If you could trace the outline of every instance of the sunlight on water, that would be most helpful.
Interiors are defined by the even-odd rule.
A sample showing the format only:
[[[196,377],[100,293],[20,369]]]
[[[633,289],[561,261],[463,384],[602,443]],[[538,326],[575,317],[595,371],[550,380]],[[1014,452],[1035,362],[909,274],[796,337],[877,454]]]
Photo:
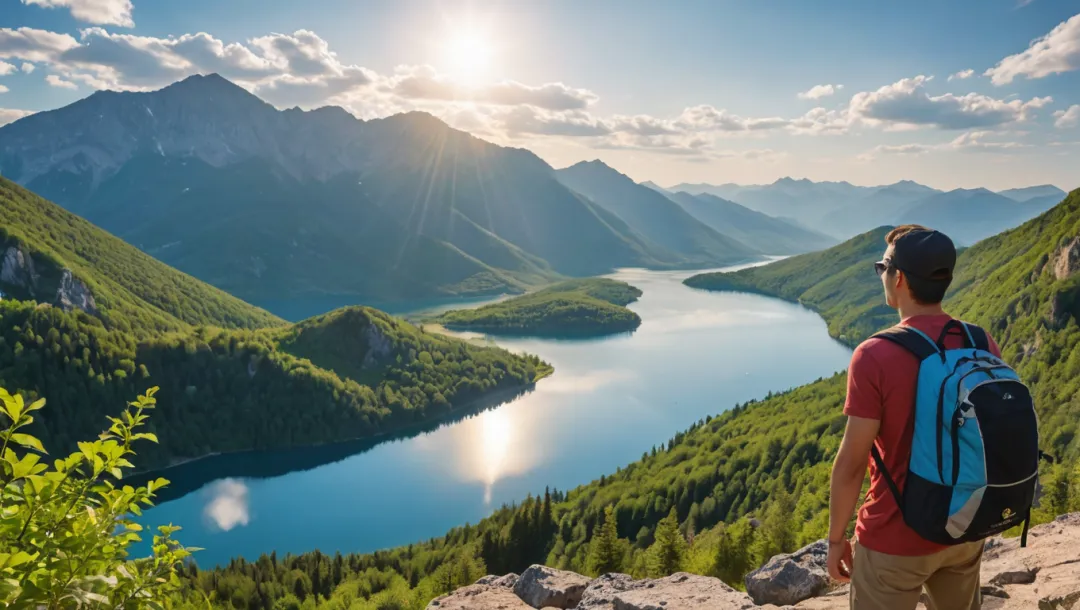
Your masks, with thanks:
[[[250,521],[250,515],[248,499],[248,489],[245,483],[236,479],[228,478],[216,482],[209,487],[206,493],[210,498],[203,511],[207,522],[222,531],[229,531],[238,526],[247,526]]]

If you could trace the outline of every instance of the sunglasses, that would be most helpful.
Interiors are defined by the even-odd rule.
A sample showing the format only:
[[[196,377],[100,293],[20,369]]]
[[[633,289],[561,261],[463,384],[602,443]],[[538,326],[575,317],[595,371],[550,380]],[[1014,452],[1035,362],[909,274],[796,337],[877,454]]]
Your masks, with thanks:
[[[876,273],[879,277],[886,273],[891,267],[891,261],[887,260],[883,260],[874,263],[874,268]]]

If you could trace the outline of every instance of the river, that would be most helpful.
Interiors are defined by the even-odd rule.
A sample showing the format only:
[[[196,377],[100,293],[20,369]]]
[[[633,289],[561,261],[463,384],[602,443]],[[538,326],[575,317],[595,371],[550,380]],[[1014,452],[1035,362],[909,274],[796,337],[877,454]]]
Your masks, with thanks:
[[[164,471],[174,490],[157,506],[145,512],[141,521],[148,525],[171,523],[184,527],[178,537],[185,545],[205,548],[195,555],[200,566],[209,567],[239,555],[253,560],[263,553],[366,552],[427,539],[467,522],[475,523],[498,507],[544,491],[545,487],[568,489],[617,470],[707,415],[720,413],[737,404],[829,375],[845,367],[851,351],[829,337],[823,319],[801,306],[758,295],[696,291],[680,283],[690,272],[659,272],[630,269],[609,276],[639,287],[644,295],[632,306],[644,323],[632,334],[585,340],[498,338],[497,343],[507,349],[535,353],[554,365],[556,374],[538,383],[535,390],[502,405],[467,418],[394,439],[286,451],[217,456]]]

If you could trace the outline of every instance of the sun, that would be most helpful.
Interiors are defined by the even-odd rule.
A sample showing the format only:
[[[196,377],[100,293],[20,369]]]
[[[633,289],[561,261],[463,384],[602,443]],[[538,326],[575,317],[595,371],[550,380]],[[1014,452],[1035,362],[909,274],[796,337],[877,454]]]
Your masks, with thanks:
[[[463,31],[455,34],[447,41],[444,51],[444,60],[449,76],[459,83],[466,86],[475,87],[483,84],[489,80],[491,76],[492,51],[490,43],[484,36],[472,31]]]

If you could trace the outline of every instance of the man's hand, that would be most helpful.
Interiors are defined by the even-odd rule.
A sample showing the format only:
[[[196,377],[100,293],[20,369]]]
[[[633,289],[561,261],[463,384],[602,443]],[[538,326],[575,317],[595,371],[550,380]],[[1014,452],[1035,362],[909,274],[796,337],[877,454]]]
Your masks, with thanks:
[[[834,580],[843,583],[849,582],[852,573],[853,559],[852,547],[849,540],[845,539],[843,541],[835,543],[829,542],[827,561],[827,565],[829,576]]]

